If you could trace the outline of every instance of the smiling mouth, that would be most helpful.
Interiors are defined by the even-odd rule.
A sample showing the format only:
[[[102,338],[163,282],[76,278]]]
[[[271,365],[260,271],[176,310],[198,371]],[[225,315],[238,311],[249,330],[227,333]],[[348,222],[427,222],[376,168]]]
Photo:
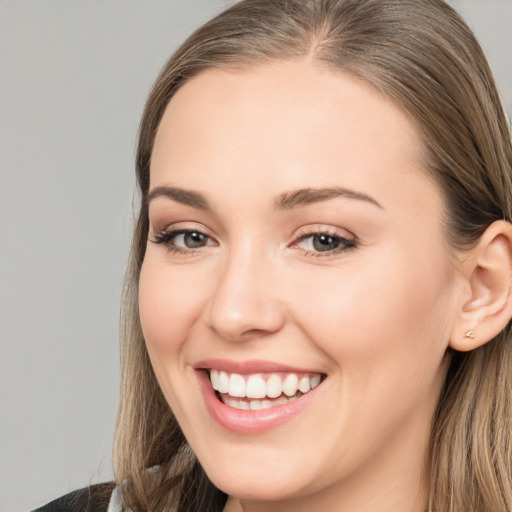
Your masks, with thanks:
[[[304,374],[280,372],[276,373],[261,373],[244,375],[235,373],[230,373],[215,369],[208,370],[210,382],[213,388],[217,393],[217,397],[226,405],[233,408],[243,410],[255,410],[266,409],[285,404],[298,399],[319,385],[326,375],[315,373],[308,373]]]

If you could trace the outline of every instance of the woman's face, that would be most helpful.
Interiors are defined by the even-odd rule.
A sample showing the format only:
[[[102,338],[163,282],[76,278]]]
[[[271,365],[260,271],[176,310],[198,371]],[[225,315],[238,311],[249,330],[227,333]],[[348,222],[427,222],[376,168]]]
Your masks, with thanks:
[[[421,495],[422,471],[430,423],[445,374],[444,356],[460,299],[458,272],[446,246],[442,223],[442,193],[420,166],[418,132],[400,110],[376,92],[348,75],[332,72],[305,62],[265,64],[243,71],[207,70],[181,88],[168,106],[156,136],[151,165],[148,244],[140,278],[140,316],[148,350],[160,386],[188,440],[213,483],[229,494],[253,501],[299,500],[296,504],[328,502],[335,494],[350,502],[368,483],[368,504],[408,488]]]

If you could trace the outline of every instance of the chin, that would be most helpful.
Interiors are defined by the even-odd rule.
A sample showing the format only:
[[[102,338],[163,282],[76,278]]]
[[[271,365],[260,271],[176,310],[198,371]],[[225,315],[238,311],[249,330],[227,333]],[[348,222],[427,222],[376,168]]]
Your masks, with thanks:
[[[259,501],[281,501],[300,495],[300,488],[297,481],[291,482],[281,474],[281,471],[278,466],[271,471],[259,471],[255,472],[251,471],[234,474],[227,472],[221,475],[214,474],[208,475],[215,486],[227,494],[242,500]]]
[[[283,457],[265,457],[266,461],[252,459],[251,463],[247,462],[247,453],[238,457],[224,458],[218,457],[217,463],[202,465],[209,478],[216,487],[231,496],[246,500],[265,501],[279,501],[307,494],[308,482],[314,477],[307,466],[294,464],[290,467],[283,464]]]

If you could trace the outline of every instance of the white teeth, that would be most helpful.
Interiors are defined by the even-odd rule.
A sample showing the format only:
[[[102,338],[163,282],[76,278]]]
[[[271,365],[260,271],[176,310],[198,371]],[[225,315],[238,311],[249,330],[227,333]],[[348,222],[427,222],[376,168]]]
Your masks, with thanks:
[[[248,380],[246,386],[246,396],[250,398],[264,398],[267,392],[267,388],[265,380],[259,375],[251,375]]]
[[[311,388],[311,380],[307,377],[305,376],[300,379],[298,383],[298,387],[299,391],[303,393],[307,393]]]
[[[285,394],[290,397],[296,394],[298,387],[299,380],[297,375],[295,374],[289,374],[286,378],[284,382],[282,387]]]
[[[215,390],[220,391],[218,388],[219,375],[219,371],[215,369],[212,369],[210,372],[210,379],[212,386]]]
[[[285,403],[298,398],[320,384],[321,380],[321,374],[302,375],[300,376],[295,373],[281,374],[283,373],[243,375],[235,373],[231,374],[215,369],[210,369],[210,378],[212,387],[219,392],[224,403],[234,408],[246,410],[256,410],[268,408]],[[241,398],[249,400],[238,400],[234,398]]]
[[[264,409],[271,408],[273,406],[273,402],[269,400],[262,400],[261,403],[261,408]]]
[[[229,390],[228,392],[230,396],[237,397],[246,397],[246,387],[244,378],[238,374],[231,374],[229,381]]]
[[[315,388],[320,382],[321,378],[321,376],[319,375],[314,375],[311,379],[311,389]]]
[[[221,399],[223,403],[233,408],[241,410],[256,410],[265,409],[273,407],[277,405],[282,405],[295,400],[301,397],[303,393],[298,393],[291,397],[282,396],[275,400],[258,400],[256,399],[248,401],[242,400],[237,400],[229,397],[228,395],[224,394],[221,395]]]
[[[226,372],[224,372],[212,369],[210,373],[210,377],[212,384],[213,388],[221,393],[228,393],[229,389],[229,378]]]
[[[276,398],[281,395],[283,391],[281,378],[276,374],[272,374],[267,381],[267,389],[266,393],[269,398]]]
[[[257,410],[262,409],[262,406],[261,401],[257,400],[251,400],[249,404],[249,408],[252,410]]]
[[[229,377],[227,373],[222,371],[219,374],[218,387],[219,385],[218,391],[222,393],[227,393],[229,390]]]
[[[281,397],[274,401],[273,403],[275,403],[277,405],[281,405],[287,403],[290,399],[284,396],[281,396]]]

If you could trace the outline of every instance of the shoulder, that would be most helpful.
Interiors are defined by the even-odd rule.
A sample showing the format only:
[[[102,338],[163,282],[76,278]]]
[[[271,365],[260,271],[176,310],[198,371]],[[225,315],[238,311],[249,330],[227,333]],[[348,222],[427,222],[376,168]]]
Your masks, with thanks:
[[[32,512],[106,512],[108,508],[111,496],[116,484],[112,482],[97,484],[69,493],[37,509]]]

